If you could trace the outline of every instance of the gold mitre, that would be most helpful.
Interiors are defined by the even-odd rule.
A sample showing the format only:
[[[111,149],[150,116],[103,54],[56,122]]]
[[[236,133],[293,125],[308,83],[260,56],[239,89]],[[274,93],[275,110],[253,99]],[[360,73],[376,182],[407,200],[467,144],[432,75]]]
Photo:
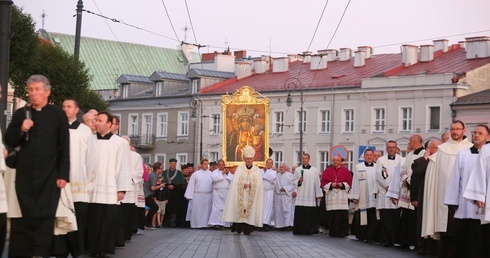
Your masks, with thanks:
[[[253,119],[253,117],[256,111],[254,108],[249,107],[245,106],[246,107],[241,107],[237,110],[236,114],[237,113],[238,118],[247,117],[249,117]]]
[[[246,158],[254,158],[255,156],[255,151],[253,147],[246,145],[248,146],[244,147],[243,152],[243,157]]]

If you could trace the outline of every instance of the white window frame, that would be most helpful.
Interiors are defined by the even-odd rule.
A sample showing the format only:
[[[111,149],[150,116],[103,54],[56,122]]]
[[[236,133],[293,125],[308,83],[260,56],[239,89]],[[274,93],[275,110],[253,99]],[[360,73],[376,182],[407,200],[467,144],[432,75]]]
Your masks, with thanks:
[[[376,107],[372,108],[372,126],[373,124],[372,131],[374,133],[385,133],[386,131],[386,108],[384,107]],[[378,115],[377,111],[382,111],[382,117],[378,118],[377,114]],[[380,125],[377,125],[378,121]]]
[[[179,111],[178,114],[177,134],[178,137],[183,136],[188,136],[189,134],[189,120],[190,116],[188,111]],[[182,119],[186,116],[186,120]]]
[[[126,98],[129,97],[129,88],[130,84],[123,84],[121,87],[121,94],[122,98]]]
[[[303,134],[307,133],[306,132],[307,126],[307,110],[305,109],[303,109],[303,117],[302,115],[303,123]],[[296,112],[297,118],[297,122],[295,126],[295,131],[296,133],[300,133],[299,129],[300,127],[301,122],[300,121],[300,114],[301,110],[297,110]]]
[[[137,113],[129,113],[128,116],[128,136],[139,136],[139,131],[138,133],[139,125],[139,114]],[[133,121],[132,117],[134,116],[136,117],[136,121]]]
[[[188,153],[176,153],[177,165],[177,167],[181,167],[181,165],[189,163],[188,162]]]
[[[210,151],[209,154],[209,162],[216,162],[221,158],[219,158],[220,156],[218,151]]]
[[[283,152],[281,151],[274,151],[274,163],[277,170],[279,170],[279,167],[282,162],[283,164]]]
[[[157,129],[156,136],[159,137],[167,137],[168,131],[168,112],[159,112],[161,113],[157,113]],[[165,117],[165,121],[162,121],[161,118],[163,116]]]
[[[198,79],[193,79],[191,83],[192,85],[192,94],[197,94],[200,89],[200,83],[201,79],[200,78]]]
[[[221,133],[221,114],[217,113],[215,113],[210,115],[210,135],[220,135]]]
[[[143,113],[142,115],[141,134],[145,144],[150,143],[152,142],[153,128],[153,113]],[[146,120],[147,116],[150,116],[150,121],[149,128]]]
[[[151,165],[153,164],[151,160],[151,158],[150,154],[141,154],[142,159],[143,163]],[[149,160],[147,161],[149,162],[145,162],[145,159]]]
[[[164,166],[165,168],[166,160],[167,160],[166,157],[167,156],[166,153],[156,153],[155,152],[154,157],[155,162],[161,162]],[[161,157],[160,159],[158,158]]]
[[[348,171],[353,171],[354,161],[354,154],[353,150],[348,150],[348,156],[346,160],[347,168],[350,170]]]
[[[284,131],[284,111],[275,111],[274,114],[274,123],[273,127],[274,129],[274,133],[283,133]]]
[[[318,152],[319,158],[318,156],[320,172],[321,174],[328,166],[330,162],[330,155],[329,150],[328,150],[322,149],[324,150],[319,150],[319,154]]]
[[[426,132],[441,132],[441,124],[442,120],[441,117],[442,111],[442,107],[439,105],[427,105],[426,108],[426,113],[427,111],[426,118]],[[438,123],[439,125],[439,129],[432,129],[431,126],[431,108],[439,108],[439,119]]]
[[[354,120],[355,114],[355,109],[353,108],[345,108],[347,109],[342,109],[342,133],[353,134],[355,130],[355,118]],[[348,119],[347,114],[348,111],[352,111],[352,113],[350,115],[350,119]],[[348,126],[350,128],[345,128]],[[349,122],[349,126],[348,124]]]
[[[412,133],[413,129],[413,106],[400,106],[399,111],[399,132],[408,133]],[[404,118],[404,110],[406,109],[410,109],[410,117]],[[404,125],[405,119],[408,123],[409,121],[410,128],[404,128]]]
[[[158,81],[157,83],[156,81],[155,88],[155,96],[162,96],[163,94],[164,86],[164,82],[162,81]]]
[[[320,109],[318,115],[319,115],[318,119],[319,123],[318,132],[320,134],[330,134],[331,122],[331,110],[329,109]],[[325,113],[325,118],[324,116]]]

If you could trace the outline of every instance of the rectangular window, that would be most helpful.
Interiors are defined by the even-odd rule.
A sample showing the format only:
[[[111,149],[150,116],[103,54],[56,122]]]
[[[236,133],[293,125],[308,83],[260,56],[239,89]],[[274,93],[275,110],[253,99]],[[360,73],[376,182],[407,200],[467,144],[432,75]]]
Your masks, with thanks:
[[[302,129],[303,133],[306,133],[306,110],[303,110],[303,112],[301,115],[301,111],[297,111],[298,120],[297,131],[299,134],[299,127],[300,129],[302,124]]]
[[[436,107],[429,107],[429,130],[440,130],[440,107],[438,106]]]
[[[354,110],[352,109],[348,109],[344,110],[344,132],[351,133],[355,132],[354,131]]]
[[[155,156],[155,162],[159,162],[165,165],[166,163],[166,154],[164,153],[156,153]]]
[[[330,133],[330,110],[320,110],[320,133]]]
[[[412,108],[410,107],[404,107],[406,108],[401,108],[402,127],[401,130],[404,131],[412,131]]]
[[[200,79],[195,79],[197,80],[192,80],[192,94],[197,94],[200,89]]]
[[[145,154],[141,155],[144,165],[145,164],[151,164],[151,162],[150,155],[148,154]]]
[[[138,114],[128,114],[128,135],[131,136],[137,136],[138,134]]]
[[[330,161],[329,160],[329,152],[327,151],[321,151],[319,152],[320,158],[320,173],[324,171],[327,167],[328,166]]]
[[[284,127],[284,112],[282,111],[277,111],[279,112],[274,112],[274,117],[275,125],[274,124],[275,131],[273,132],[278,133],[283,133]]]
[[[188,163],[187,158],[187,153],[177,153],[176,155],[177,163],[178,161],[177,166],[179,167],[184,164],[187,164]]]
[[[210,152],[209,158],[209,162],[214,162],[212,161],[216,162],[220,159],[219,156],[219,152]]]
[[[153,127],[153,115],[151,114],[143,114],[143,123],[142,127],[143,138],[144,144],[147,144],[152,143],[153,133],[152,131]]]
[[[157,116],[158,121],[157,124],[157,137],[167,137],[168,121],[168,113],[158,113]]]
[[[129,97],[129,87],[130,85],[128,84],[124,84],[126,85],[122,85],[122,95],[121,93],[122,98],[126,98]]]
[[[163,81],[158,82],[156,83],[156,87],[155,96],[162,96],[163,94]]]
[[[297,159],[296,165],[300,166],[299,165],[303,162],[301,162],[302,154],[301,156],[300,151],[297,151],[295,152],[296,156],[296,161]]]
[[[384,132],[385,130],[385,109],[383,108],[375,108],[374,111],[374,132]]]
[[[221,131],[221,123],[220,114],[212,114],[211,117],[212,126],[211,130],[211,134],[214,135],[219,135]]]
[[[276,151],[278,152],[274,152],[274,164],[277,170],[278,170],[280,165],[283,161],[283,152],[281,151]]]
[[[177,136],[188,136],[189,122],[189,112],[178,112],[178,132]]]

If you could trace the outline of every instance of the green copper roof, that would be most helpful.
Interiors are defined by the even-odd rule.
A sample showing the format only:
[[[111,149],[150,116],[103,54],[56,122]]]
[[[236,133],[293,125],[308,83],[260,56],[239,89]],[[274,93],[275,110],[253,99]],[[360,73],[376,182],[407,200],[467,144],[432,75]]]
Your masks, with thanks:
[[[186,59],[181,50],[165,48],[122,42],[83,37],[82,36],[80,44],[80,58],[86,65],[89,69],[89,73],[93,76],[91,87],[94,90],[109,90],[118,88],[116,80],[123,74],[131,74],[136,75],[149,76],[156,71],[163,71],[173,73],[186,74],[185,65]],[[74,54],[74,44],[75,36],[60,33],[48,32],[49,40],[58,45],[70,54]],[[193,53],[196,60],[200,60],[196,53]]]

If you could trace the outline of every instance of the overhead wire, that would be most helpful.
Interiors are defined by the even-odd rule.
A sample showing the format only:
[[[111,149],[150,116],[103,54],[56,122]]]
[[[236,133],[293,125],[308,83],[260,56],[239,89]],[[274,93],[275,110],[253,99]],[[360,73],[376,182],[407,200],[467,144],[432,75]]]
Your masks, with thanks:
[[[187,0],[184,0],[188,17],[191,27],[192,32],[194,37],[195,42],[196,42],[195,46],[197,46],[199,56],[203,56],[201,54],[200,48],[205,46],[200,45],[198,41],[195,32],[195,28],[194,30],[193,24],[190,13],[189,8],[187,2]],[[201,67],[204,71],[204,67],[202,61],[201,59],[201,61]]]
[[[177,33],[176,32],[175,28],[171,20],[169,13],[165,4],[164,0],[161,0],[163,6],[167,15],[169,21],[175,36],[176,36],[178,42],[181,42],[179,38]]]

